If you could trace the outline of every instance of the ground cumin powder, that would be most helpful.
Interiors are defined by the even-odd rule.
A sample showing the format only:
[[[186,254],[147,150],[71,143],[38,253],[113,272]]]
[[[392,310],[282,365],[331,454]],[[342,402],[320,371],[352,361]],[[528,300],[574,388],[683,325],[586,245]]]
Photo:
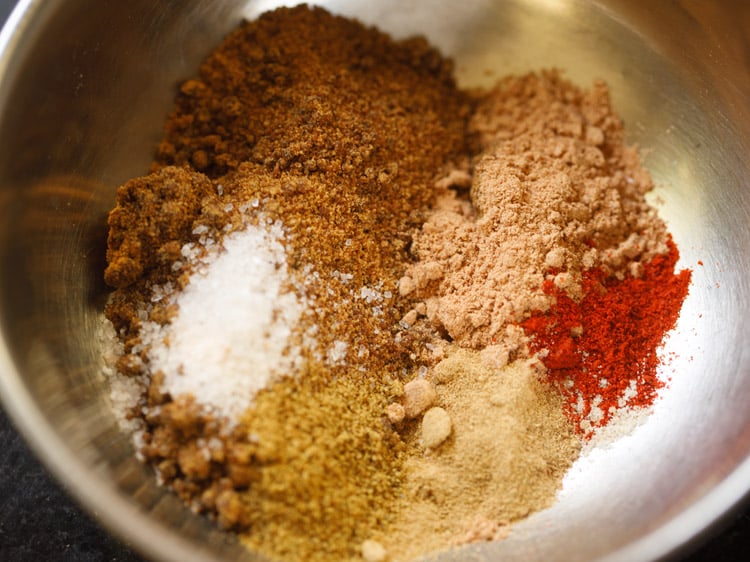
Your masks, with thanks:
[[[558,392],[545,382],[544,365],[530,354],[520,320],[551,303],[540,287],[548,277],[576,299],[580,270],[599,265],[615,277],[638,274],[636,263],[661,252],[666,230],[642,197],[652,184],[633,151],[622,144],[622,125],[611,110],[605,85],[583,92],[553,72],[506,79],[490,92],[468,93],[455,87],[451,64],[420,38],[398,41],[354,21],[304,6],[277,10],[243,24],[206,58],[197,76],[182,84],[150,174],[123,184],[109,218],[106,282],[115,289],[105,311],[118,339],[113,369],[135,395],[126,407],[141,455],[188,505],[237,533],[251,549],[281,560],[401,560],[472,541],[501,538],[513,522],[549,505],[580,448]],[[267,269],[285,274],[280,290],[305,306],[284,335],[286,347],[277,363],[299,365],[293,373],[254,373],[265,383],[238,418],[202,401],[201,392],[170,394],[169,377],[182,375],[153,368],[154,357],[170,349],[162,327],[178,325],[178,297],[200,281],[233,237],[249,230],[269,233],[284,247]],[[247,345],[263,345],[263,334]]]
[[[370,537],[372,530],[387,527],[394,517],[394,512],[383,508],[396,502],[402,478],[401,464],[405,449],[399,436],[382,423],[382,413],[389,395],[389,385],[379,388],[344,377],[331,381],[325,371],[313,369],[296,380],[286,379],[258,396],[253,406],[245,415],[243,427],[257,444],[258,451],[249,468],[258,471],[258,479],[248,490],[229,499],[229,504],[242,505],[236,523],[238,528],[252,530],[245,537],[246,544],[284,559],[347,559],[357,553],[353,549]]]

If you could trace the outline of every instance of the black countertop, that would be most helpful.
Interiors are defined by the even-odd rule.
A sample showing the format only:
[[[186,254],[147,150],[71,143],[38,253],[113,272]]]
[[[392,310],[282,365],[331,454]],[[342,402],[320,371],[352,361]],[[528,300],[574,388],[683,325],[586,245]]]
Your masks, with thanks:
[[[35,458],[4,413],[0,409],[0,561],[16,562],[33,561],[55,562],[60,561],[83,562],[144,562],[143,558],[104,530],[93,516],[83,511]],[[729,562],[750,560],[750,506],[727,518],[715,531],[674,562]],[[0,22],[5,21],[15,1],[11,0],[0,0]]]

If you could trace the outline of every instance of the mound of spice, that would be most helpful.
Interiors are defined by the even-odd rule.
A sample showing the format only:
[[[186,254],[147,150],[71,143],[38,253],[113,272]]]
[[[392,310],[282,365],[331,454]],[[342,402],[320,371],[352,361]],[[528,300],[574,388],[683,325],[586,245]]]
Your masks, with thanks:
[[[426,320],[465,348],[492,349],[504,361],[518,355],[537,354],[549,369],[548,380],[553,381],[567,398],[567,412],[584,435],[607,422],[618,407],[651,405],[659,388],[657,350],[666,332],[673,328],[689,286],[690,272],[673,273],[679,255],[662,222],[644,198],[653,185],[635,150],[623,143],[623,125],[612,109],[607,86],[599,81],[589,93],[581,90],[552,71],[504,79],[481,98],[470,126],[480,136],[482,151],[474,159],[469,206],[456,197],[446,197],[431,212],[411,247],[416,259],[399,283],[400,295],[416,300],[425,310]],[[452,182],[466,175],[456,170],[444,180]]]
[[[580,442],[563,412],[561,396],[543,382],[544,366],[534,360],[519,360],[501,367],[474,350],[449,348],[445,358],[431,370],[427,380],[434,384],[440,407],[427,411],[419,428],[405,434],[407,445],[425,454],[413,453],[407,460],[402,494],[393,524],[378,532],[377,537],[395,560],[409,560],[442,547],[505,538],[512,523],[552,504],[562,478],[580,449]],[[430,420],[430,411],[445,410],[451,424],[450,436],[432,451],[427,442],[426,427]]]
[[[674,327],[689,284],[690,273],[684,270],[675,275],[674,269],[678,256],[676,246],[669,240],[669,254],[656,256],[643,266],[638,277],[630,276],[621,281],[613,281],[599,268],[584,272],[582,283],[583,297],[577,302],[555,287],[553,282],[545,281],[544,291],[555,297],[555,304],[546,313],[538,312],[521,324],[532,337],[529,348],[534,352],[543,352],[543,360],[549,370],[549,379],[556,384],[567,401],[566,410],[585,434],[590,434],[593,427],[605,425],[618,410],[628,406],[643,407],[651,405],[664,382],[657,377],[659,362],[657,351],[665,333]]]
[[[604,83],[585,93],[552,71],[501,80],[490,92],[464,92],[454,85],[452,65],[422,39],[396,41],[376,30],[316,8],[277,9],[239,27],[204,61],[198,76],[182,84],[150,174],[123,184],[109,218],[106,282],[114,288],[105,312],[113,336],[109,358],[116,412],[134,436],[138,453],[187,504],[238,534],[251,549],[280,560],[403,560],[470,542],[502,538],[514,522],[550,505],[583,440],[621,409],[650,405],[659,386],[657,348],[676,319],[689,282],[689,272],[673,273],[678,253],[662,222],[643,197],[652,184],[634,149],[626,147]]]

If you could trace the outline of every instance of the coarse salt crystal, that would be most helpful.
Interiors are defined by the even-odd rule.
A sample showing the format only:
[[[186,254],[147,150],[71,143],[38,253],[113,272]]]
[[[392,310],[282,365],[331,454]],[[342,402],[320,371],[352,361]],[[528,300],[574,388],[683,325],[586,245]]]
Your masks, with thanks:
[[[348,343],[340,340],[333,341],[333,346],[328,350],[327,357],[329,363],[334,365],[343,363],[346,357],[348,350]]]
[[[366,286],[362,286],[359,293],[359,298],[365,300],[365,302],[369,304],[373,302],[378,302],[382,301],[382,294],[378,291]]]
[[[148,355],[152,372],[162,371],[164,375],[164,390],[172,395],[192,394],[200,404],[205,405],[235,421],[250,404],[255,394],[275,377],[293,372],[301,362],[301,351],[290,347],[289,341],[292,330],[305,309],[305,303],[296,294],[282,291],[288,276],[282,224],[276,222],[265,227],[251,226],[224,238],[223,251],[218,247],[203,259],[203,266],[193,273],[185,289],[173,298],[179,309],[171,323],[164,326],[149,322],[142,325],[141,338],[152,343]]]

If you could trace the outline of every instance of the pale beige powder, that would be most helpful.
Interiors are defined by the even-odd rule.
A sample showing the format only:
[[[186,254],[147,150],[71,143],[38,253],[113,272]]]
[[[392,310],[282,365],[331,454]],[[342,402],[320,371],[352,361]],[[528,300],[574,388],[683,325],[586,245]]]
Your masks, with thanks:
[[[666,228],[643,198],[652,185],[648,173],[641,167],[636,150],[624,145],[622,124],[612,110],[606,85],[597,81],[592,90],[585,93],[552,71],[501,80],[497,87],[483,96],[471,125],[481,138],[483,151],[475,161],[469,203],[448,189],[415,237],[412,252],[419,260],[408,268],[399,285],[401,295],[424,301],[428,319],[462,346],[481,348],[494,343],[507,344],[507,324],[521,322],[532,310],[546,310],[552,302],[541,290],[544,279],[551,279],[574,299],[580,297],[580,276],[582,269],[600,267],[621,278],[628,274],[639,276],[641,262],[666,251]],[[453,174],[462,181],[443,181],[440,186],[458,183],[457,190],[465,187],[464,172]]]
[[[453,348],[428,376],[436,385],[440,405],[450,417],[452,430],[448,439],[433,450],[424,448],[419,431],[411,436],[410,445],[425,452],[407,460],[403,502],[399,507],[397,522],[382,536],[375,537],[386,549],[392,561],[405,561],[421,554],[475,541],[501,538],[513,522],[552,504],[566,471],[578,455],[580,444],[569,421],[563,414],[560,395],[539,381],[542,365],[525,359],[499,369],[489,365],[478,352]]]

